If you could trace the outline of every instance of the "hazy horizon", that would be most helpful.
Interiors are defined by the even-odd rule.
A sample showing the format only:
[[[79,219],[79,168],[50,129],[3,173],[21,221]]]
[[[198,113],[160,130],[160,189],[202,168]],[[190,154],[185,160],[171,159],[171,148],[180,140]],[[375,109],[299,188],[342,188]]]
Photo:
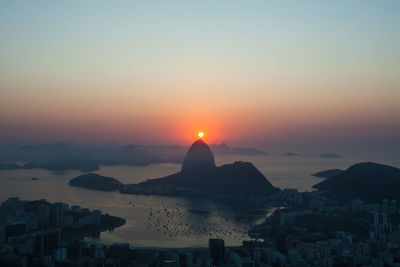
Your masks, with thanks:
[[[231,148],[243,147],[256,149],[267,153],[266,157],[261,157],[268,161],[269,156],[280,156],[285,157],[283,153],[288,152],[297,153],[299,157],[314,157],[316,160],[321,154],[328,153],[334,153],[345,159],[352,159],[352,164],[362,161],[375,161],[384,164],[393,164],[400,156],[400,140],[392,140],[348,140],[337,142],[329,141],[317,142],[313,141],[307,142],[289,142],[285,141],[277,142],[278,141],[259,143],[248,140],[243,142],[210,142],[203,140],[210,145],[218,145],[224,143]],[[41,145],[46,144],[56,146],[62,144],[80,149],[91,148],[95,149],[108,148],[112,145],[116,148],[123,148],[129,145],[137,145],[142,146],[146,150],[152,148],[150,152],[155,154],[164,153],[175,155],[174,148],[169,152],[161,152],[166,148],[172,146],[178,146],[180,152],[178,154],[185,153],[189,147],[195,140],[194,138],[191,143],[156,143],[146,143],[132,142],[128,143],[108,142],[78,142],[72,141],[50,142],[8,142],[4,143],[0,142],[1,151],[0,156],[5,161],[9,155],[25,145],[37,147],[33,155],[41,156],[43,151],[40,150]],[[84,155],[80,152],[76,154],[64,153],[58,156],[74,155],[77,157]],[[238,160],[246,160],[246,156],[238,154]],[[335,162],[335,159],[326,159],[327,163],[329,161]],[[218,155],[222,152],[212,151]],[[114,154],[110,151],[110,157]],[[132,156],[136,154],[132,150]]]

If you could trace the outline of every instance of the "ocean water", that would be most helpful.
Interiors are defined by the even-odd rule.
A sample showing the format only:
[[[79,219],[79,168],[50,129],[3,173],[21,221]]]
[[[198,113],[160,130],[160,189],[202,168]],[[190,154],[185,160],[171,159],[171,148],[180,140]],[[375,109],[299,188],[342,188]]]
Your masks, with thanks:
[[[69,186],[67,181],[83,173],[76,171],[54,172],[41,169],[23,170],[0,171],[0,200],[2,201],[10,197],[18,196],[22,199],[31,200],[44,198],[51,202],[61,201],[73,205],[78,205],[91,209],[99,209],[106,213],[125,218],[128,222],[123,226],[109,232],[104,232],[97,236],[87,240],[102,243],[130,243],[131,246],[174,247],[207,246],[209,237],[219,237],[224,239],[227,245],[240,245],[242,241],[248,239],[247,230],[250,224],[262,221],[273,210],[267,208],[263,214],[253,215],[213,201],[176,197],[129,195],[120,194],[116,192],[104,192]],[[373,161],[399,167],[399,158],[397,152],[393,154],[368,154],[364,153],[344,155],[340,158],[336,159],[319,158],[312,154],[293,157],[285,157],[277,153],[264,156],[216,155],[217,166],[239,160],[252,162],[266,177],[273,185],[282,188],[295,188],[301,191],[311,191],[313,185],[323,180],[310,175],[315,172],[332,168],[344,168],[361,161]],[[180,164],[156,164],[144,167],[122,166],[103,166],[95,173],[116,178],[125,183],[136,183],[151,178],[156,178],[171,174],[180,170]],[[35,176],[40,180],[31,180]]]

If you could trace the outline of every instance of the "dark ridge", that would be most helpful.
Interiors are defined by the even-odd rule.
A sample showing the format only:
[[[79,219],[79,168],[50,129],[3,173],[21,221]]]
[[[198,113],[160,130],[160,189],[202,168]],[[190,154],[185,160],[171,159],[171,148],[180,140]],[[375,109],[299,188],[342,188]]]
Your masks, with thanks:
[[[385,198],[392,199],[400,199],[400,169],[386,165],[369,162],[364,162],[353,165],[345,171],[335,176],[313,186],[317,189],[328,193],[328,194],[341,199],[353,199],[358,198],[367,201],[379,201]]]

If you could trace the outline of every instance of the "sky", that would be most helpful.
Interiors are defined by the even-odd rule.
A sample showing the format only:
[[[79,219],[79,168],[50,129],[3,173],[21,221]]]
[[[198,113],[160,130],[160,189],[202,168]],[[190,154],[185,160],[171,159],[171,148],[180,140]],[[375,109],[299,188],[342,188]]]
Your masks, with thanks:
[[[62,141],[134,143],[158,144],[167,143],[187,144],[194,140],[197,131],[204,131],[206,140],[210,142],[252,143],[279,142],[323,142],[327,140],[400,140],[400,1],[235,1],[229,0],[207,1],[23,1],[2,0],[0,7],[0,142],[39,141],[57,142]]]

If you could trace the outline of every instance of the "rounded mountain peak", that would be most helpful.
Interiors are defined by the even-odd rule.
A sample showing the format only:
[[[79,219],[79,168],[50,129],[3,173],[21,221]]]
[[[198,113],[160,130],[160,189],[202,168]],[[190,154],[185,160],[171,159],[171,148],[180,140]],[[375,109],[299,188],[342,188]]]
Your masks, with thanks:
[[[210,169],[215,168],[215,162],[213,154],[209,147],[203,140],[199,139],[192,144],[187,153],[184,159],[182,166],[182,172],[202,171]]]

